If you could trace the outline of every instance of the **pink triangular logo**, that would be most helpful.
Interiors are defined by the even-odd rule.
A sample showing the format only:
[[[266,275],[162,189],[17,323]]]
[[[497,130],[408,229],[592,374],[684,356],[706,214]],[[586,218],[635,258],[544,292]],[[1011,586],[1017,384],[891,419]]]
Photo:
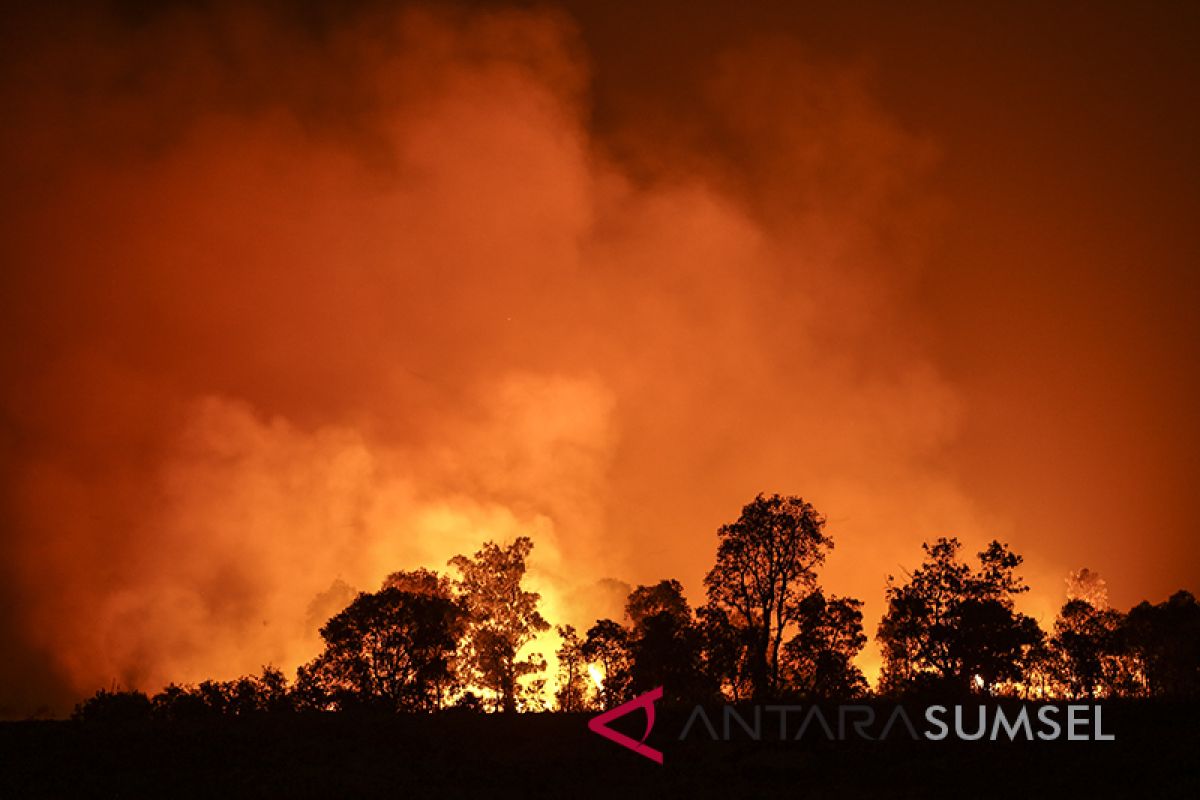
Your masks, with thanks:
[[[658,687],[603,713],[589,720],[588,725],[590,730],[659,764],[663,764],[663,753],[645,744],[655,722],[655,709],[654,702],[663,697],[663,687]],[[647,717],[645,732],[640,741],[634,739],[608,727],[608,723],[638,709],[644,709]]]

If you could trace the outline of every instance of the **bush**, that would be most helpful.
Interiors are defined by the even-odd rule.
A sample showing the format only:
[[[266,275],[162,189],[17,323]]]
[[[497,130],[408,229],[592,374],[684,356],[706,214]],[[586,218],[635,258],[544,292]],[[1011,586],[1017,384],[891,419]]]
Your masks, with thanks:
[[[149,720],[152,710],[152,704],[147,695],[139,691],[108,691],[101,689],[94,695],[76,706],[72,715],[72,719],[87,721],[126,722]]]

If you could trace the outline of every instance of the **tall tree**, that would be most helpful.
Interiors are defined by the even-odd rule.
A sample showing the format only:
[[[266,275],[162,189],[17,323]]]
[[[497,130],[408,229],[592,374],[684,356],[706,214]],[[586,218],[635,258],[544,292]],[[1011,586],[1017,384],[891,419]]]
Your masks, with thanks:
[[[1083,599],[1070,599],[1063,606],[1055,622],[1051,645],[1061,656],[1062,676],[1066,691],[1077,697],[1093,697],[1121,692],[1119,663],[1122,658],[1121,632],[1124,622],[1123,615],[1112,609],[1098,607]]]
[[[539,593],[524,590],[522,584],[533,543],[528,537],[519,537],[505,548],[488,541],[471,557],[459,555],[449,561],[460,575],[453,585],[468,609],[468,624],[464,655],[464,662],[472,682],[492,693],[501,709],[507,712],[516,712],[522,694],[520,680],[545,668],[545,660],[534,656],[522,657],[521,651],[538,633],[549,629],[549,625],[538,611]]]
[[[297,690],[307,705],[343,707],[350,705],[378,705],[395,710],[430,710],[440,707],[453,680],[452,662],[465,622],[465,609],[457,602],[446,597],[413,593],[386,587],[375,593],[360,593],[349,606],[329,620],[321,630],[326,650],[299,673]]]
[[[788,687],[806,697],[826,699],[850,698],[862,695],[867,691],[867,683],[863,675],[853,662],[867,641],[863,632],[861,602],[852,598],[826,597],[819,591],[811,594],[801,602],[797,634],[784,645],[785,671]]]
[[[574,626],[564,624],[556,629],[562,643],[556,653],[558,662],[557,687],[555,698],[557,710],[565,712],[576,712],[588,709],[588,687],[586,670],[587,660],[583,652],[583,645]]]
[[[1124,632],[1125,642],[1140,665],[1147,692],[1152,695],[1185,698],[1200,697],[1200,604],[1190,592],[1181,589],[1163,603],[1153,604],[1144,601],[1128,613]]]
[[[588,631],[581,652],[588,662],[599,665],[603,680],[599,692],[599,698],[603,708],[611,708],[628,699],[631,679],[631,661],[628,630],[619,623],[609,618],[597,621]]]
[[[888,609],[877,631],[885,659],[882,683],[884,690],[899,690],[931,678],[945,686],[963,691],[990,687],[1000,682],[1018,680],[1026,652],[1040,642],[1043,634],[1033,619],[1014,611],[1013,597],[1029,589],[1015,574],[1023,559],[995,540],[978,554],[979,566],[975,569],[957,557],[962,545],[955,538],[942,538],[922,546],[927,558],[902,585],[889,575],[887,591]]]
[[[701,636],[683,592],[682,585],[676,580],[664,580],[654,585],[637,587],[630,593],[626,606],[626,615],[630,621],[629,650],[631,659],[630,676],[632,694],[637,694],[660,686],[664,687],[664,697],[669,702],[695,702],[709,699],[716,694],[717,686],[708,680],[701,663]]]
[[[753,691],[748,672],[748,654],[751,649],[749,639],[753,632],[732,623],[726,610],[712,601],[697,609],[697,625],[700,641],[702,671],[706,682],[714,688],[715,692],[730,698],[736,703],[751,698]]]
[[[816,570],[824,561],[834,542],[824,532],[825,521],[811,505],[799,497],[761,494],[744,507],[738,521],[720,527],[716,564],[704,579],[710,603],[722,611],[731,625],[743,632],[746,645],[746,670],[755,698],[777,696],[782,689],[780,652],[786,633],[801,621],[801,602],[818,588]]]

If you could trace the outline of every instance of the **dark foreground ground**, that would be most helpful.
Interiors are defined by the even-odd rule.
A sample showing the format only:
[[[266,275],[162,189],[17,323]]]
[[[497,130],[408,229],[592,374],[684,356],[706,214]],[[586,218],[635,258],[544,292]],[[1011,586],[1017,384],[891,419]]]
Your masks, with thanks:
[[[685,718],[662,712],[649,742],[666,753],[662,767],[588,732],[586,715],[527,715],[511,718],[495,715],[447,714],[431,717],[288,716],[169,724],[150,722],[107,724],[58,721],[0,723],[0,798],[49,797],[261,798],[376,797],[606,797],[614,800],[639,797],[955,798],[1200,798],[1200,705],[1156,704],[1106,706],[1104,727],[1117,737],[1115,742],[915,742],[904,736],[883,741],[782,741],[764,730],[764,741],[714,742],[700,736],[678,741]]]

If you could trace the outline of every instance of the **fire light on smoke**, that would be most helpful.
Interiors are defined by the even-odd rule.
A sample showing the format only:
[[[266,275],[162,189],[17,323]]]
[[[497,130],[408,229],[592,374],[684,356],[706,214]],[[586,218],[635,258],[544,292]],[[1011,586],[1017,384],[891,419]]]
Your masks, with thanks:
[[[1139,543],[1135,560],[1120,519],[1147,519],[1146,486],[1172,486],[1145,466],[1172,463],[1137,438],[1098,450],[1055,444],[1052,419],[1033,429],[1027,398],[1056,380],[1078,386],[1089,431],[1135,431],[1091,413],[1139,384],[1096,358],[1071,356],[1039,372],[1025,363],[1030,354],[1058,353],[1027,319],[1029,291],[1012,289],[1017,315],[993,304],[1016,265],[986,262],[977,284],[1004,335],[1028,335],[1011,374],[979,382],[987,414],[1011,404],[1020,421],[979,419],[963,381],[975,364],[1002,360],[999,345],[961,364],[929,345],[938,332],[918,300],[946,281],[925,275],[943,201],[929,183],[939,147],[883,105],[861,69],[811,58],[800,45],[732,37],[694,67],[690,88],[662,108],[675,124],[607,107],[580,28],[561,14],[524,11],[367,10],[291,19],[281,4],[174,3],[136,18],[31,13],[0,31],[1,298],[0,599],[0,714],[63,710],[101,685],[144,688],[252,673],[268,662],[289,671],[317,653],[326,597],[376,588],[389,572],[422,566],[443,571],[449,557],[526,534],[535,541],[528,575],[550,623],[586,627],[599,617],[619,618],[629,586],[678,577],[699,606],[718,528],[758,492],[800,493],[826,515],[837,546],[821,577],[829,592],[862,598],[868,633],[882,611],[882,576],[915,562],[922,539],[952,533],[971,546],[999,536],[1028,556],[1025,572],[1043,625],[1054,616],[1061,576],[1083,558],[1071,541],[1108,543],[1091,562],[1124,591],[1160,594],[1178,574],[1131,584],[1125,562],[1182,570],[1185,533]],[[1096,510],[1089,524],[1064,525],[1044,497],[1018,525],[1021,498],[1002,479],[1040,469],[1082,481],[1073,507]],[[975,442],[1024,435],[1046,455],[1005,460]],[[995,472],[1000,506],[983,503],[962,476],[982,463]],[[1111,315],[1138,306],[1122,291],[1103,313],[1104,331],[1148,331]],[[1107,490],[1094,471],[1119,463],[1144,492]],[[974,258],[959,257],[945,273],[967,284]],[[1027,237],[1000,227],[981,252]],[[1098,364],[1094,386],[1062,366]],[[1023,208],[1044,194],[1040,186],[1008,197]],[[1085,277],[1059,284],[1099,286],[1090,258]],[[1056,319],[1087,304],[1053,301]],[[1004,193],[981,180],[988,210]],[[986,213],[957,230],[987,227]]]

